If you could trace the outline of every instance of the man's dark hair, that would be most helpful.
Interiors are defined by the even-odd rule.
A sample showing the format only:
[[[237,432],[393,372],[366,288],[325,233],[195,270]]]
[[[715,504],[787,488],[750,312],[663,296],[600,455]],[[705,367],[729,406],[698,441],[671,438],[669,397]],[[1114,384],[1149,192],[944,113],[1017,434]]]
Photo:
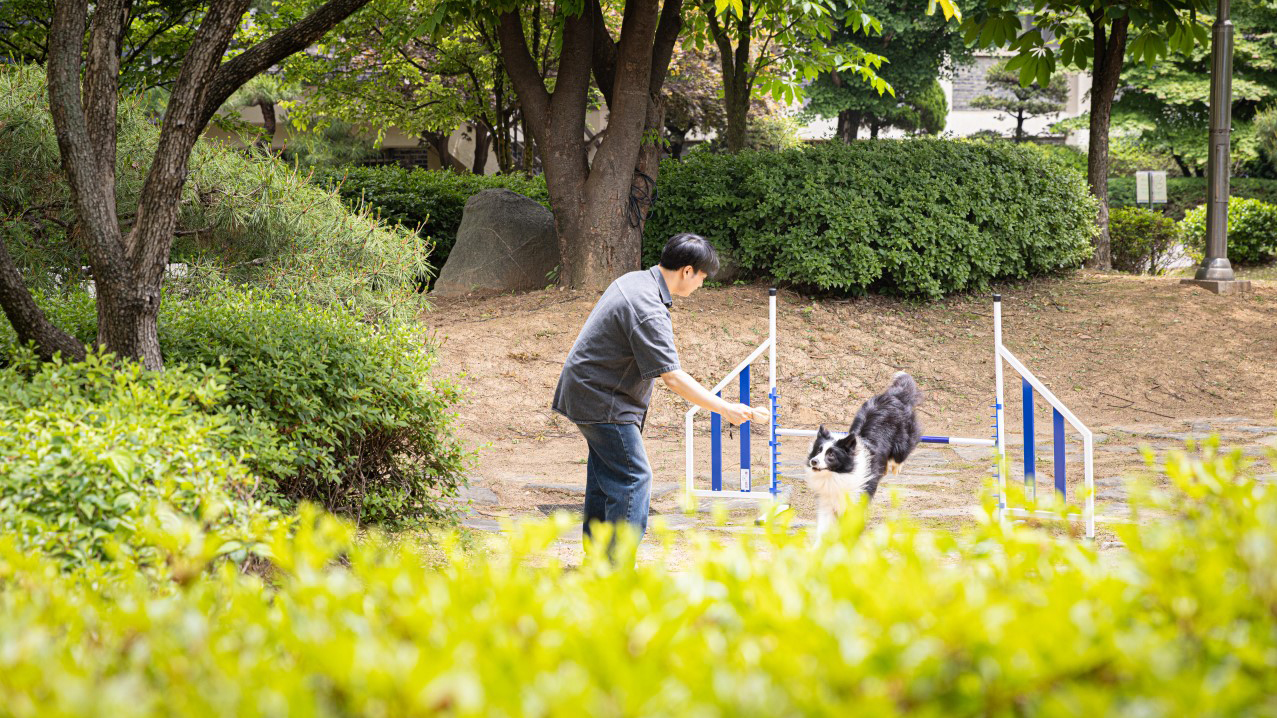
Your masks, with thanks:
[[[690,233],[681,233],[673,236],[667,243],[662,253],[659,264],[665,269],[676,270],[692,265],[694,271],[704,272],[710,277],[714,276],[719,268],[719,261],[716,251],[710,242],[701,236]]]

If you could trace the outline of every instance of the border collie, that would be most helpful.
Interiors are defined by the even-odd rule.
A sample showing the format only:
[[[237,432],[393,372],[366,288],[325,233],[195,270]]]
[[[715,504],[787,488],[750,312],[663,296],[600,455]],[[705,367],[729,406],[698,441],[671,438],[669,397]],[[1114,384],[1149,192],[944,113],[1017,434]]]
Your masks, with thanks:
[[[887,389],[864,403],[857,413],[847,435],[838,438],[822,425],[811,446],[806,467],[806,482],[818,498],[817,535],[822,535],[861,493],[872,499],[882,478],[890,470],[894,475],[921,439],[921,427],[915,411],[924,396],[913,379],[907,372],[898,372]]]

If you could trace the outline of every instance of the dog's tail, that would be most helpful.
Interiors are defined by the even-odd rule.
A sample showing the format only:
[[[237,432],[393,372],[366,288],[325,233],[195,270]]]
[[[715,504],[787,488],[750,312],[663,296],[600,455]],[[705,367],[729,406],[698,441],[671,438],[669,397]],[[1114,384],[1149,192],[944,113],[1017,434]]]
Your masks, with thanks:
[[[902,371],[895,373],[892,382],[885,393],[898,399],[908,407],[913,408],[921,404],[924,397],[923,393],[909,373]]]

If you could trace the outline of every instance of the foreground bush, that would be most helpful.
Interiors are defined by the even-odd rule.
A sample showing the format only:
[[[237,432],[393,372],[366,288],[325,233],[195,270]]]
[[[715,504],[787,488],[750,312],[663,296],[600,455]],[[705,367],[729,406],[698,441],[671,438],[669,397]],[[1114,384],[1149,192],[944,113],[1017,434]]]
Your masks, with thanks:
[[[193,265],[185,283],[199,289],[198,280],[207,275],[318,303],[352,306],[372,316],[393,315],[414,316],[423,306],[423,298],[414,291],[417,278],[430,273],[421,239],[411,232],[381,223],[366,213],[352,213],[335,194],[312,185],[307,178],[277,159],[202,141],[193,149],[171,259]],[[79,268],[90,262],[69,231],[77,221],[62,169],[48,104],[43,67],[0,64],[0,237],[32,286],[44,287],[82,277]],[[120,103],[117,178],[118,211],[123,218],[136,211],[143,180],[158,141],[158,130],[138,101]]]
[[[252,497],[256,481],[242,461],[233,425],[216,411],[225,394],[224,378],[211,370],[174,367],[163,373],[145,371],[140,365],[92,354],[81,364],[40,363],[27,353],[17,352],[0,372],[0,531],[20,549],[38,551],[68,566],[113,559],[144,566],[161,558],[139,531],[161,505],[218,524],[244,522],[257,511]]]
[[[1156,512],[1145,524],[1122,529],[1129,551],[1098,554],[1092,546],[1022,528],[1007,534],[988,522],[961,534],[922,531],[896,520],[854,538],[855,526],[840,540],[813,551],[806,535],[781,531],[724,545],[696,535],[684,571],[670,572],[661,562],[613,572],[594,567],[568,573],[542,551],[558,534],[554,526],[528,525],[511,538],[511,555],[469,556],[453,549],[442,568],[423,567],[419,549],[373,537],[356,541],[352,528],[306,513],[294,538],[279,530],[265,544],[277,570],[270,584],[225,568],[176,588],[50,575],[44,562],[0,541],[0,695],[7,715],[148,716],[601,716],[882,716],[1273,715],[1277,703],[1277,486],[1232,476],[1241,453],[1197,462],[1175,456],[1166,468],[1173,488],[1144,500],[1140,510]],[[191,549],[174,542],[174,563],[188,562]]]
[[[213,368],[227,376],[219,410],[233,426],[235,443],[250,455],[244,460],[261,481],[256,495],[288,509],[300,500],[309,500],[367,523],[446,517],[442,499],[455,495],[463,480],[464,452],[454,434],[452,407],[459,391],[449,382],[431,379],[434,354],[404,325],[389,322],[373,327],[342,311],[270,298],[258,293],[229,292],[215,300],[165,297],[159,317],[160,344],[167,365],[181,364]],[[87,343],[96,335],[96,315],[92,299],[81,294],[44,300],[51,319]],[[13,341],[7,325],[1,330]]]
[[[844,292],[878,291],[933,298],[953,292],[986,288],[991,281],[1032,276],[1078,266],[1089,254],[1097,207],[1081,176],[1057,160],[1030,149],[1009,144],[921,140],[835,143],[774,153],[746,151],[735,155],[692,154],[686,161],[662,163],[658,199],[644,234],[645,262],[654,264],[667,238],[680,231],[698,232],[732,253],[744,270],[811,288]]]
[[[1126,272],[1159,274],[1164,270],[1163,264],[1180,239],[1175,221],[1158,211],[1134,207],[1116,207],[1110,212],[1109,225],[1113,268]]]
[[[499,175],[479,175],[389,166],[330,169],[316,180],[324,186],[335,189],[354,211],[373,211],[383,219],[419,233],[430,240],[429,260],[434,267],[441,268],[454,245],[467,199],[485,189],[505,188],[534,199],[548,208],[548,196],[543,176],[529,178],[521,174]]]
[[[1230,261],[1242,264],[1252,264],[1267,261],[1277,254],[1277,204],[1271,204],[1252,199],[1231,198],[1228,207],[1227,232],[1227,250]],[[1199,260],[1203,259],[1206,246],[1206,205],[1189,210],[1180,224],[1181,238],[1192,255]]]

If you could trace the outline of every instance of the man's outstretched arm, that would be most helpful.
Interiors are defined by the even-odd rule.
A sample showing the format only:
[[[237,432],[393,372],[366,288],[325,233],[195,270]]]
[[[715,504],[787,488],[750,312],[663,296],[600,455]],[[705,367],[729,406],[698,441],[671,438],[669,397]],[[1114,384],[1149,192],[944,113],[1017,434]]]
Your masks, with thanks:
[[[702,408],[720,414],[730,422],[737,425],[750,421],[766,423],[770,420],[770,413],[765,407],[752,408],[746,404],[729,402],[711,393],[694,378],[682,370],[678,369],[660,375],[667,387],[688,401]]]

